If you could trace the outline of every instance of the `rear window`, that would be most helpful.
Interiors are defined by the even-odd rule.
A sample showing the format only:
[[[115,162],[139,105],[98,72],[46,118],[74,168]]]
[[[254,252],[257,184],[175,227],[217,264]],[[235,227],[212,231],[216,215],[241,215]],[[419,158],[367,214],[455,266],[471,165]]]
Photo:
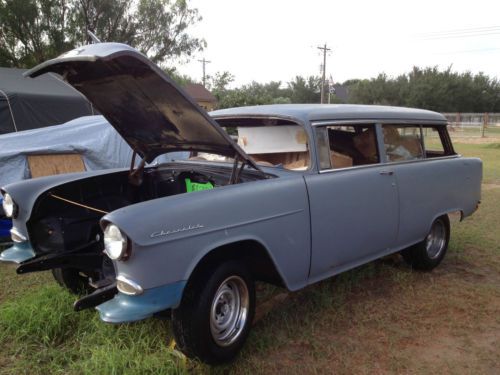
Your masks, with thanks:
[[[384,149],[387,161],[391,162],[398,161],[416,160],[425,158],[424,147],[423,145],[420,126],[382,125]]]
[[[445,126],[441,125],[399,125],[388,124],[382,125],[384,150],[387,162],[407,161],[446,156],[455,154],[448,134]]]

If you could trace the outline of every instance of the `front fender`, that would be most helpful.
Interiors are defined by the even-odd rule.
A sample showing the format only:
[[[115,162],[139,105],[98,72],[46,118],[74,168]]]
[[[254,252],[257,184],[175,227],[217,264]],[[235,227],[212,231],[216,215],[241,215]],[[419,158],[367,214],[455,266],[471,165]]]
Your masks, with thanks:
[[[215,248],[226,244],[248,239],[256,240],[265,247],[288,288],[297,289],[305,285],[308,277],[310,257],[310,226],[308,200],[304,181],[301,175],[291,177],[263,180],[221,187],[211,190],[182,194],[141,203],[123,208],[104,216],[102,220],[112,222],[120,227],[133,243],[130,257],[125,261],[115,261],[116,272],[136,281],[144,288],[151,288],[187,279],[198,262],[208,253]]]

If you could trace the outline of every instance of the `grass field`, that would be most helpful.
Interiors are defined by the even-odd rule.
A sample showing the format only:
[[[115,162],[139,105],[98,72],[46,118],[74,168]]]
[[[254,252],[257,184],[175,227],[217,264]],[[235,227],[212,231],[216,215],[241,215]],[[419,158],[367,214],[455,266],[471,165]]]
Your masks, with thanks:
[[[186,359],[174,349],[168,321],[152,320],[136,324],[114,326],[101,323],[93,310],[74,314],[71,306],[75,297],[58,288],[47,273],[16,276],[14,266],[0,264],[0,374],[139,374],[202,373],[239,374],[308,373],[365,374],[404,373],[415,374],[500,374],[500,144],[470,144],[456,143],[456,150],[464,155],[481,157],[484,162],[484,182],[482,203],[478,212],[461,223],[454,223],[449,251],[442,265],[429,274],[412,271],[396,256],[374,262],[289,295],[283,290],[260,287],[259,311],[266,314],[258,320],[242,353],[233,364],[217,368],[211,368]]]

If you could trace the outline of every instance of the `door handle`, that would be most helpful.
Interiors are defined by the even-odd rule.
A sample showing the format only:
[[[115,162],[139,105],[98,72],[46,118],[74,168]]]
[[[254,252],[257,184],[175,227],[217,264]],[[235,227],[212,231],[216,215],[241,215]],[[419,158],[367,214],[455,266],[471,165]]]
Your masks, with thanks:
[[[380,171],[380,175],[389,175],[389,176],[394,174],[394,172],[393,171],[383,170],[384,171]]]

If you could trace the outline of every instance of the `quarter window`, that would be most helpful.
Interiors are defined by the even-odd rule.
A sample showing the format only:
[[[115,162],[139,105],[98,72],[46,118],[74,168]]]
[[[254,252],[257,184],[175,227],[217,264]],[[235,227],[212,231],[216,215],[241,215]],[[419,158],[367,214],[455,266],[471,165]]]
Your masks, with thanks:
[[[445,126],[441,125],[441,126],[424,125],[423,128],[424,141],[426,152],[426,157],[430,158],[446,156],[455,154],[447,131]]]
[[[382,125],[384,144],[384,148],[386,157],[388,162],[422,159],[425,157],[421,134],[421,130],[420,126]]]

